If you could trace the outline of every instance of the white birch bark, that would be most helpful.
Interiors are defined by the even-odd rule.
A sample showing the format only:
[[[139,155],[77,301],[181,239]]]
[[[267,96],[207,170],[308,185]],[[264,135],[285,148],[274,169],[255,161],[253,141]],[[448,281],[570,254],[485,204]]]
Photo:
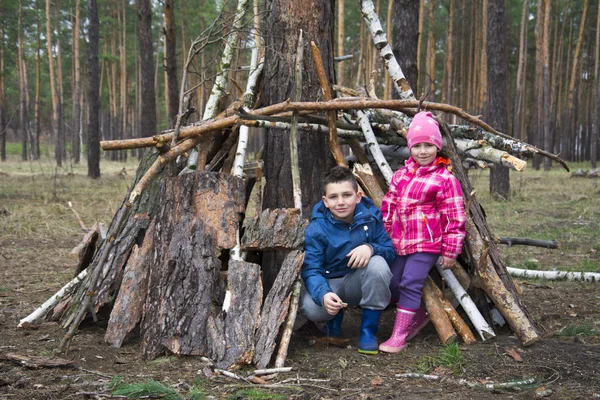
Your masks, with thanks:
[[[393,172],[384,156],[383,155],[372,129],[369,120],[363,111],[357,111],[358,120],[364,135],[367,142],[368,148],[388,185],[390,184],[393,174]]]
[[[507,270],[513,277],[532,278],[540,278],[550,280],[562,280],[577,281],[600,282],[600,273],[588,272],[553,271],[548,271],[530,270],[508,267]]]
[[[88,273],[88,269],[85,269],[76,277],[71,281],[64,286],[57,292],[47,300],[39,307],[33,312],[25,318],[21,319],[17,327],[20,328],[27,323],[33,323],[44,316],[51,309],[63,298],[77,285],[87,277]]]
[[[484,342],[496,336],[492,328],[488,324],[481,314],[476,305],[460,284],[454,275],[451,270],[443,270],[442,266],[438,263],[436,263],[436,267],[441,276],[443,277],[450,288],[461,305],[463,309],[473,324],[480,337]]]
[[[455,140],[456,146],[459,151],[473,158],[502,165],[517,171],[522,171],[527,167],[527,162],[516,157],[510,154],[505,151],[496,149],[488,144],[484,141],[477,141],[465,139],[460,140]]]
[[[258,49],[255,47],[252,52],[251,72],[247,84],[246,91],[243,96],[244,102],[244,107],[252,107],[256,90],[256,86],[258,79],[263,70],[264,60],[262,60],[258,64]],[[232,172],[233,175],[241,178],[243,175],[243,171],[245,160],[249,130],[248,126],[241,125],[239,133],[238,144]]]
[[[372,35],[374,46],[377,48],[393,82],[395,87],[399,94],[401,99],[406,100],[415,98],[413,92],[408,83],[399,64],[394,55],[387,39],[385,32],[375,11],[375,6],[371,0],[361,0],[361,12],[366,23]]]

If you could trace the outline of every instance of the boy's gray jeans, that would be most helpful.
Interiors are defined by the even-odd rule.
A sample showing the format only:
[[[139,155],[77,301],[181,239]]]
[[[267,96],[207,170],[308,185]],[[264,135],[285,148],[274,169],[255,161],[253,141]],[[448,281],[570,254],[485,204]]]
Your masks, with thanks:
[[[353,307],[358,306],[365,308],[376,310],[383,310],[388,306],[391,297],[390,286],[392,274],[388,265],[384,258],[380,256],[372,256],[366,268],[354,269],[348,274],[343,277],[327,280],[333,292],[337,294],[344,302]],[[316,304],[304,286],[303,285],[300,301],[300,311],[310,320],[316,322],[325,322],[334,318],[335,316],[328,314],[324,307]]]

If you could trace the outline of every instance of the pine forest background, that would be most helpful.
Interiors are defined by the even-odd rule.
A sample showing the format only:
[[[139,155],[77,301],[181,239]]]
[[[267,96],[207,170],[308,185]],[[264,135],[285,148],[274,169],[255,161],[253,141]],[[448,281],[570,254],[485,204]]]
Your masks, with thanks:
[[[58,165],[80,162],[89,148],[97,145],[96,138],[88,138],[88,53],[89,33],[88,2],[79,0],[1,0],[0,5],[0,156],[3,161],[11,154],[20,154],[24,160],[46,156],[55,158]],[[600,2],[596,0],[505,0],[506,41],[508,133],[570,161],[590,161],[596,167],[599,110]],[[191,44],[196,40],[198,51],[189,68],[188,87],[198,88],[192,101],[196,112],[188,122],[202,121],[202,112],[216,73],[225,36],[230,28],[236,3],[232,1],[208,0],[150,1],[153,65],[140,61],[138,30],[140,4],[148,0],[98,0],[97,5],[99,20],[100,140],[148,136],[172,126],[177,104],[168,101],[178,96],[182,73]],[[486,116],[487,74],[486,45],[497,38],[485,37],[487,0],[377,0],[376,7],[393,46],[403,37],[393,32],[395,9],[419,2],[419,19],[412,22],[416,30],[403,35],[419,33],[418,78],[411,75],[410,67],[402,66],[418,98],[429,92],[427,100],[448,103],[462,108],[472,114]],[[357,1],[337,0],[335,56],[350,55],[354,57],[337,63],[336,83],[350,87],[365,86],[373,78],[379,98],[392,98],[392,86],[361,17]],[[238,44],[223,106],[240,97],[248,75],[251,49],[256,43],[252,29],[254,16],[264,16],[265,2],[255,1],[254,12],[246,16],[244,40]],[[154,79],[156,128],[152,131],[141,127],[147,111],[143,106],[142,71],[150,67]],[[103,153],[114,160],[123,160],[138,153],[124,150]],[[169,68],[174,68],[175,81],[167,76]],[[169,85],[178,95],[169,97]],[[539,168],[542,160],[534,160],[534,166]]]

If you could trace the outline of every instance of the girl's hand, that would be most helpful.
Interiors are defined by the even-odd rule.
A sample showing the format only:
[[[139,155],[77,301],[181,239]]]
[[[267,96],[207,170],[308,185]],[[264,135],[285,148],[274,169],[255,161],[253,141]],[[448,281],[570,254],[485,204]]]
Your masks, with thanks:
[[[348,267],[353,268],[363,268],[367,266],[371,257],[373,253],[372,247],[366,244],[364,244],[355,248],[346,255],[346,257],[349,257]]]
[[[442,260],[441,264],[443,269],[445,270],[454,268],[456,265],[456,259],[451,258],[444,256],[442,256]]]
[[[323,306],[329,315],[337,315],[339,311],[343,308],[343,303],[340,297],[336,294],[332,292],[328,292],[328,293],[324,295],[322,300]]]

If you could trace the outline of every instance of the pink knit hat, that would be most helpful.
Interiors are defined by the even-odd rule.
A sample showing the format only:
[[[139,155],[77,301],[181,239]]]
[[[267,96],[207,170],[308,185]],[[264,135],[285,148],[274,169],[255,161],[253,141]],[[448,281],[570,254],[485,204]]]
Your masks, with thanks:
[[[438,122],[433,117],[432,112],[422,111],[415,115],[408,129],[407,137],[408,147],[410,148],[419,143],[429,143],[435,145],[440,151],[442,147],[442,137],[439,128]]]

